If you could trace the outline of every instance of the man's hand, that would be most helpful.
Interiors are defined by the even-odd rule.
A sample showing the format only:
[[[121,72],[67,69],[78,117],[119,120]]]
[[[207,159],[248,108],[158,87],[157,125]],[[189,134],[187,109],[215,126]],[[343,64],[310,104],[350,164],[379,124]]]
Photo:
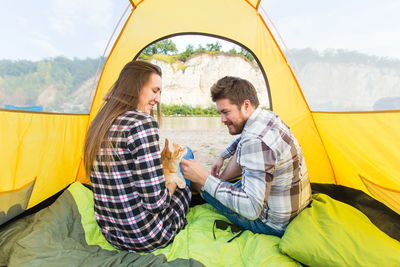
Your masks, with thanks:
[[[224,161],[224,158],[221,156],[219,156],[214,164],[211,169],[211,175],[213,175],[215,177],[219,178],[219,176],[220,170],[223,165]]]
[[[204,169],[202,165],[195,160],[191,159],[186,160],[182,158],[181,163],[181,165],[184,176],[186,178],[193,182],[202,185],[200,186],[204,186],[206,180],[209,175]]]

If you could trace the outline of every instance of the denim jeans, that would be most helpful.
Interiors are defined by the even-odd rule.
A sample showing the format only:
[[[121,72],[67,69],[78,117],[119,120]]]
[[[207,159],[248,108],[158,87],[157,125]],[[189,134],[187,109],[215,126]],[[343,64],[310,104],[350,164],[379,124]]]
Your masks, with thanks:
[[[204,191],[201,194],[204,200],[206,201],[218,210],[222,214],[226,217],[233,223],[240,226],[246,230],[250,230],[254,233],[262,234],[271,235],[282,237],[284,231],[279,231],[268,226],[262,222],[259,218],[255,220],[250,220],[242,216],[237,213],[226,207],[208,193]],[[237,187],[241,187],[241,180],[240,180],[231,185]]]

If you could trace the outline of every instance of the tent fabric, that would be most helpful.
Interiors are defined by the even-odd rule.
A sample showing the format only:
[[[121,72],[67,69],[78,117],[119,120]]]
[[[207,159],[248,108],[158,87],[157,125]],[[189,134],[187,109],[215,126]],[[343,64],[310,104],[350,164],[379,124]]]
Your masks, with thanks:
[[[27,209],[34,206],[58,192],[73,182],[76,178],[79,165],[82,155],[84,138],[89,115],[76,115],[22,112],[4,110],[0,110],[0,167],[1,171],[0,182],[0,192],[4,192],[16,190],[31,182],[36,176],[36,181],[28,203]]]
[[[243,46],[253,54],[265,78],[266,83],[265,88],[269,92],[272,110],[280,115],[294,133],[303,149],[311,182],[329,184],[337,184],[360,190],[383,203],[399,214],[400,192],[400,165],[397,155],[400,150],[400,111],[362,112],[312,112],[289,65],[264,19],[257,9],[260,5],[260,0],[185,0],[131,0],[132,12],[120,33],[108,57],[99,81],[90,113],[85,115],[38,113],[26,111],[16,111],[0,109],[0,167],[2,174],[0,178],[0,193],[17,190],[37,178],[26,208],[31,208],[60,191],[74,181],[90,182],[83,168],[83,149],[86,132],[89,124],[103,103],[102,98],[111,87],[125,64],[136,57],[149,44],[167,37],[183,34],[201,34],[223,38]]]
[[[34,180],[25,185],[18,189],[8,191],[0,192],[0,226],[6,222],[22,213],[26,210],[35,182],[35,178]]]
[[[390,207],[399,214],[400,214],[400,205],[396,200],[399,198],[400,192],[399,190],[391,189],[380,186],[363,177],[360,174],[360,177],[366,187],[371,194],[373,195],[383,203],[389,207]]]
[[[400,149],[400,111],[390,111],[382,112],[354,112],[342,113],[312,112],[325,147],[329,155],[335,174],[337,184],[364,191],[378,200],[384,203],[395,211],[400,214],[400,161],[398,156]]]
[[[324,194],[313,194],[311,206],[302,211],[288,226],[284,234],[280,243],[280,249],[285,253],[297,260],[308,266],[400,266],[400,242],[391,238],[378,229],[364,214],[350,206],[339,201],[337,201]]]

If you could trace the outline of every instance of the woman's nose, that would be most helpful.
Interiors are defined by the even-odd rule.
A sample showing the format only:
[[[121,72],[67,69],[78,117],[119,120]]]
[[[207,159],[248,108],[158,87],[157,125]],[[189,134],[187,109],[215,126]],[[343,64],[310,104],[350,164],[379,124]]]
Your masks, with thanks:
[[[159,92],[157,93],[156,94],[154,100],[157,102],[155,103],[160,103],[161,94]]]

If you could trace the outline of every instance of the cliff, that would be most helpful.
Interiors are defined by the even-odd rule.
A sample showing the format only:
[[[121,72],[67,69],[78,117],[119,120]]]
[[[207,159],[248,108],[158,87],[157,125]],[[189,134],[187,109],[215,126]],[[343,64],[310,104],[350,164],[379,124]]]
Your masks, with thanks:
[[[184,63],[184,67],[179,66],[183,62],[177,62],[173,64],[158,60],[151,60],[151,62],[161,67],[163,74],[163,87],[161,101],[165,104],[186,104],[194,106],[199,105],[205,107],[213,104],[210,97],[210,87],[219,79],[225,76],[235,76],[247,79],[254,85],[257,91],[261,106],[269,106],[268,101],[268,97],[265,80],[257,64],[250,62],[242,56],[222,53],[217,54],[201,53],[189,59]]]
[[[324,52],[319,52],[309,49],[291,51],[293,56],[288,58],[294,68],[294,71],[307,101],[312,110],[335,111],[350,110],[387,110],[400,109],[400,61],[396,59],[380,58],[359,53],[355,51],[335,50],[328,50]]]
[[[355,51],[349,51],[337,50],[320,52],[310,49],[292,50],[288,58],[308,103],[312,110],[334,111],[349,110],[381,110],[400,109],[400,60],[396,59],[380,58],[359,53]],[[4,104],[10,104],[19,106],[42,105],[45,111],[54,112],[77,113],[88,113],[96,84],[94,77],[98,64],[94,64],[95,60],[71,62],[62,58],[58,58],[51,61],[38,62],[36,69],[23,71],[26,62],[3,62],[6,67],[0,69],[0,107]],[[194,55],[185,62],[177,61],[171,64],[165,60],[154,60],[150,61],[161,67],[163,72],[163,88],[161,100],[163,104],[185,104],[206,107],[213,104],[210,98],[210,87],[219,79],[227,75],[240,77],[249,80],[257,90],[261,106],[269,107],[269,99],[264,78],[257,64],[240,55],[225,53],[200,53]],[[16,69],[22,69],[19,74],[11,71]]]

